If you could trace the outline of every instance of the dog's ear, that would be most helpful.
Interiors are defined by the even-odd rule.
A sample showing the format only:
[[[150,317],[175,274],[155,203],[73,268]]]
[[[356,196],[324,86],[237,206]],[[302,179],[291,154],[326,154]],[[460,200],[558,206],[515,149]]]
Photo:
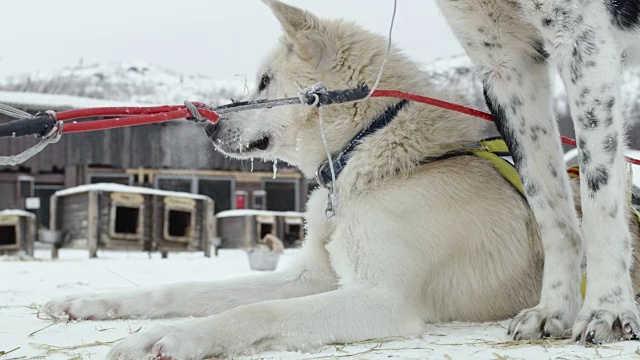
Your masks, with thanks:
[[[278,20],[281,24],[292,49],[301,59],[314,63],[315,66],[320,67],[331,58],[329,55],[330,49],[329,42],[321,27],[320,20],[314,15],[308,12],[281,2],[276,0],[261,0],[268,5]]]

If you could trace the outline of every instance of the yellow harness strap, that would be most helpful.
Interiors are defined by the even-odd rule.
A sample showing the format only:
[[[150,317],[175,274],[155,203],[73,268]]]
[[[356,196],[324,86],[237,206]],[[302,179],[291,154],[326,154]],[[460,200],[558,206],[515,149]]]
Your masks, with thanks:
[[[518,173],[514,166],[509,162],[498,155],[497,154],[509,155],[509,150],[503,139],[489,139],[480,141],[482,148],[478,149],[466,149],[466,151],[484,159],[490,162],[503,177],[508,181],[520,192],[522,196],[525,196],[524,189]]]
[[[522,196],[526,198],[523,186],[518,173],[514,166],[509,162],[498,155],[509,156],[509,150],[506,144],[502,139],[497,138],[480,141],[482,148],[478,149],[465,149],[465,152],[470,153],[489,161],[504,178],[508,181],[520,192]],[[575,165],[567,169],[568,175],[572,178],[579,178],[579,167]],[[583,275],[580,287],[581,294],[584,300],[586,290],[586,275]],[[635,218],[640,224],[640,212],[632,207],[631,208]]]

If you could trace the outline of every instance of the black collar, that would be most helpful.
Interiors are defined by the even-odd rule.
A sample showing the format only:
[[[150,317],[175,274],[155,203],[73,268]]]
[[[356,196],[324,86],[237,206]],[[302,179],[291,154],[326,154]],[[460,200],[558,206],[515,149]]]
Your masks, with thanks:
[[[388,125],[397,115],[398,113],[408,102],[407,100],[403,100],[395,105],[389,107],[365,129],[355,136],[348,145],[333,158],[333,165],[336,179],[344,169],[349,159],[351,154],[357,147],[361,143],[363,139]],[[332,179],[331,170],[328,161],[324,161],[318,168],[316,172],[316,179],[321,186],[328,188]]]

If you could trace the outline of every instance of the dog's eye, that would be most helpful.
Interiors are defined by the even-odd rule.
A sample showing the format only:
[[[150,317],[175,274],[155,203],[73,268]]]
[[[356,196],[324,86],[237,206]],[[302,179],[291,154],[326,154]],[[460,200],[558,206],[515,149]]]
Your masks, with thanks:
[[[258,90],[261,91],[265,90],[266,88],[270,83],[271,79],[269,75],[265,74],[263,74],[261,79]]]

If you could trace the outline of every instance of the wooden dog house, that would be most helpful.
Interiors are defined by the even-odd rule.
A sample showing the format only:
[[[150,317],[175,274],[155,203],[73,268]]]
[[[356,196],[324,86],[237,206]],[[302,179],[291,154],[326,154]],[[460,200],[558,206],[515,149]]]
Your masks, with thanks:
[[[35,214],[21,210],[5,210],[0,212],[0,254],[14,254],[22,252],[33,257],[34,248],[34,244],[36,233],[36,221]]]
[[[286,212],[279,217],[280,237],[283,242],[285,247],[297,247],[304,239],[304,214],[299,212]]]
[[[64,247],[87,248],[91,257],[96,257],[98,249],[120,249],[152,251],[160,251],[165,257],[169,252],[184,251],[204,251],[205,256],[210,256],[210,245],[215,236],[214,203],[209,197],[187,193],[173,192],[114,184],[91,184],[68,189],[57,192],[51,198],[51,217],[50,228],[61,233],[61,241],[54,246],[53,257],[57,257],[57,250]]]
[[[285,246],[290,247],[298,240],[302,240],[304,235],[303,217],[303,213],[297,212],[282,212],[259,210],[251,210],[243,209],[241,210],[230,210],[221,212],[216,215],[218,236],[220,240],[222,248],[250,248],[257,245],[258,241],[268,234],[272,234],[280,238],[284,242]]]

